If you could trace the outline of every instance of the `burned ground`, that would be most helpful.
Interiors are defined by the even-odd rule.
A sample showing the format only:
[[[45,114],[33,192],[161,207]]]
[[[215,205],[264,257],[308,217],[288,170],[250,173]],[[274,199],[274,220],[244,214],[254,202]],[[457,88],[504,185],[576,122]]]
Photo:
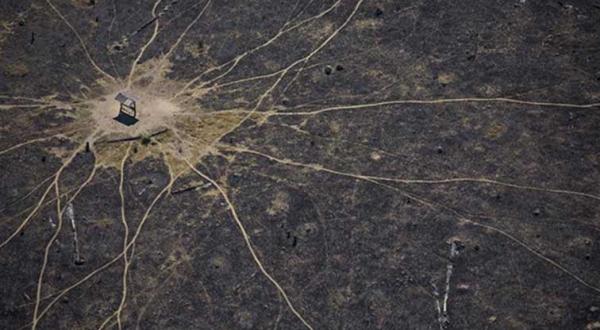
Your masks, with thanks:
[[[391,329],[600,329],[600,322],[600,28],[600,3],[589,1],[394,1],[376,0],[222,1],[10,0],[0,2],[0,328],[5,329]],[[114,98],[120,90],[140,97],[140,122],[128,128],[112,120],[120,108]]]

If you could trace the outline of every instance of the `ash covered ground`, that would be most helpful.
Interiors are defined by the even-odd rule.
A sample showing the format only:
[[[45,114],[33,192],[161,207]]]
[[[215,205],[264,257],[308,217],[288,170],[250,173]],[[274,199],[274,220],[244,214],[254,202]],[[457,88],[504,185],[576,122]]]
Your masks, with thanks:
[[[470,2],[357,0],[229,1],[204,0],[4,0],[0,4],[0,329],[600,329],[600,5],[598,1],[475,0]],[[120,92],[137,97],[137,124],[128,127],[114,120],[120,105],[114,98]]]

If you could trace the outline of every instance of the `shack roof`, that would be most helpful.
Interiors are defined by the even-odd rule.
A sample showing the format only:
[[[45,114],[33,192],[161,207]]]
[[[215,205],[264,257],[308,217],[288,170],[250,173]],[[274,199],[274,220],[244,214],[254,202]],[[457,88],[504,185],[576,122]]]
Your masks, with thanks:
[[[134,102],[137,101],[137,98],[133,96],[125,94],[126,93],[119,92],[115,98],[115,100],[119,101],[121,103],[125,103],[129,100],[134,101]]]

